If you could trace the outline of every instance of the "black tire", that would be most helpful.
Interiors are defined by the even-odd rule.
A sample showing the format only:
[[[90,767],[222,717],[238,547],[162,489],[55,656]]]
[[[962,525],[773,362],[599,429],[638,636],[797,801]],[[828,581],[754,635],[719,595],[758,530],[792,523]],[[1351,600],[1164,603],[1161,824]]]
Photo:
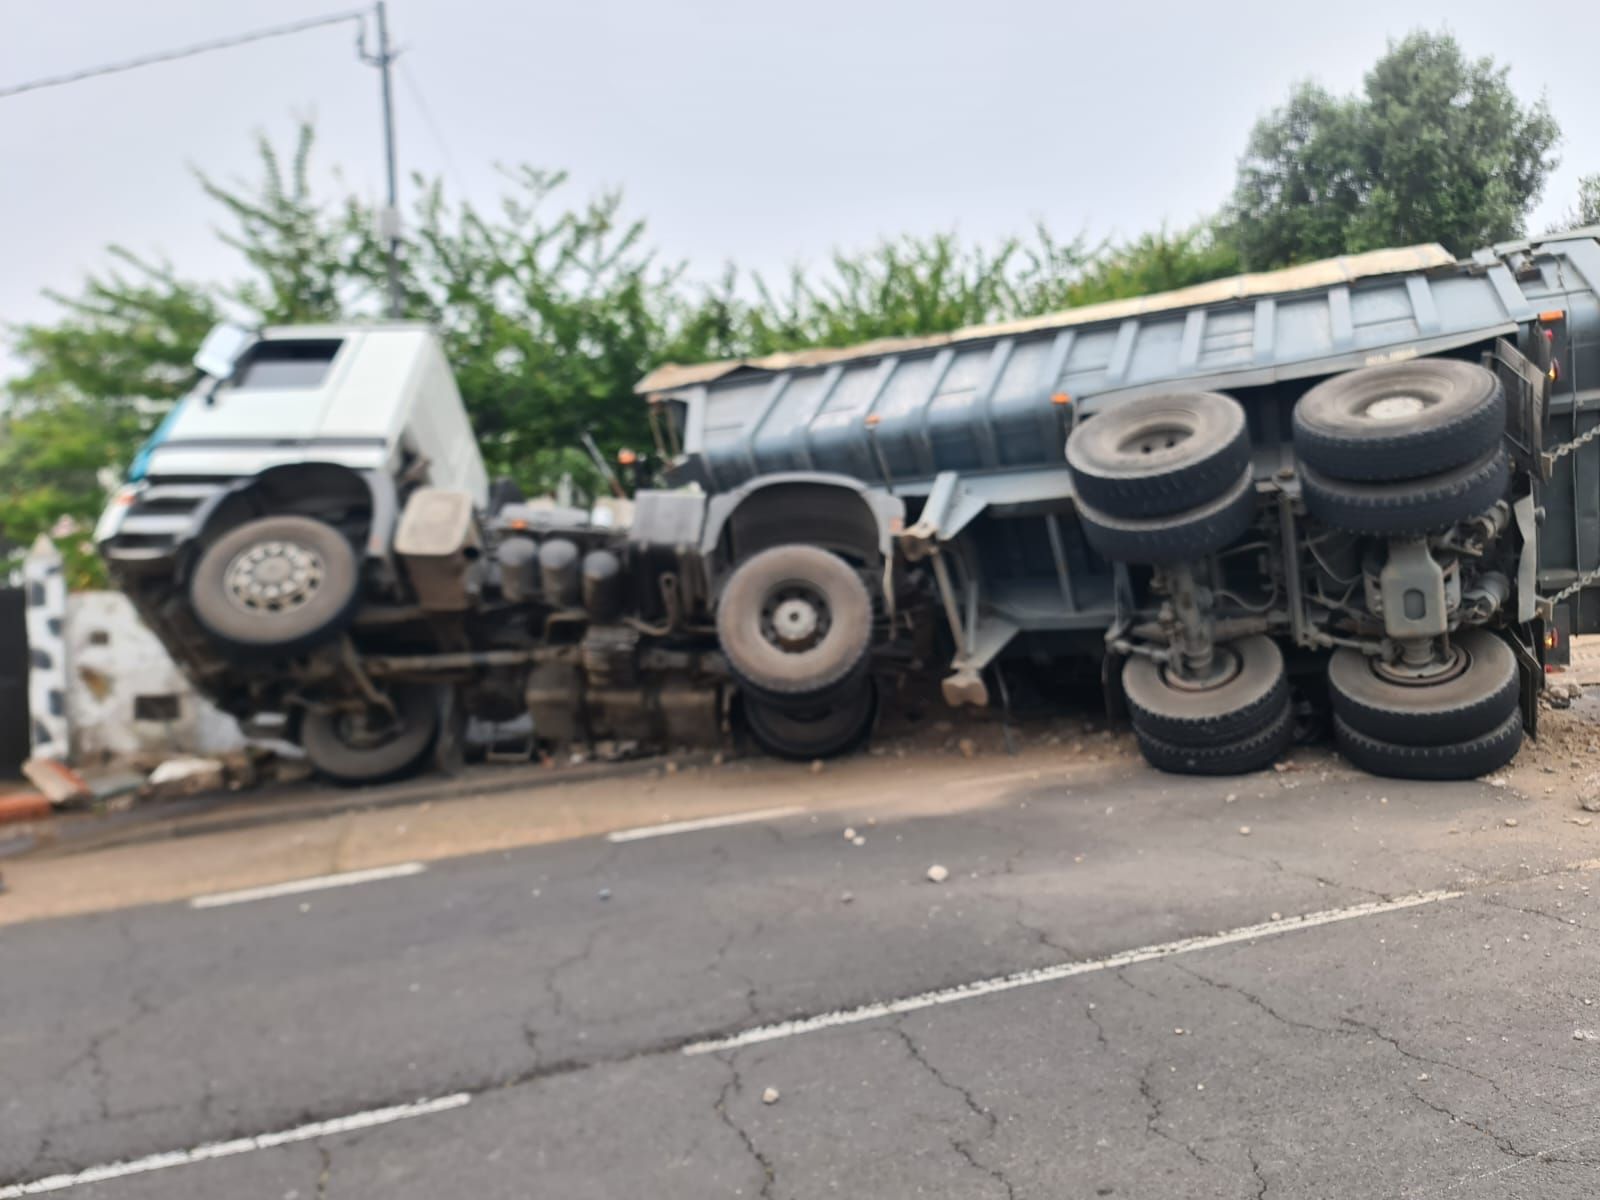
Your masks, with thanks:
[[[829,552],[810,545],[790,544],[763,550],[738,566],[723,589],[715,615],[719,642],[734,674],[745,691],[780,704],[810,705],[853,688],[865,670],[872,632],[872,604],[866,585],[849,563]],[[815,622],[808,633],[796,626],[789,629],[794,636],[786,643],[778,626],[799,617],[804,622],[807,612]]]
[[[245,523],[221,536],[204,549],[190,579],[188,593],[193,615],[208,633],[233,649],[249,654],[292,654],[337,637],[354,615],[359,595],[359,564],[355,551],[343,534],[325,523],[304,516],[270,516]]]
[[[1490,732],[1475,738],[1442,745],[1405,745],[1379,739],[1357,731],[1336,716],[1334,726],[1338,750],[1354,765],[1371,774],[1396,778],[1424,780],[1462,780],[1476,778],[1506,766],[1515,757],[1524,736],[1521,711],[1511,714]]]
[[[1099,511],[1079,500],[1076,508],[1088,543],[1107,560],[1153,565],[1200,560],[1236,541],[1249,529],[1256,516],[1256,498],[1252,474],[1247,467],[1227,492],[1206,504],[1179,514],[1146,518],[1119,518]]]
[[[1288,702],[1288,683],[1281,649],[1270,638],[1260,635],[1243,638],[1216,648],[1217,655],[1232,655],[1238,670],[1222,684],[1199,691],[1171,687],[1166,668],[1140,655],[1129,656],[1123,667],[1122,684],[1134,726],[1154,738],[1174,746],[1206,746],[1239,740],[1263,729]]]
[[[301,723],[300,742],[312,766],[324,777],[340,785],[354,786],[384,782],[412,774],[430,754],[440,731],[439,697],[435,688],[420,685],[400,688],[392,696],[400,720],[392,731],[368,744],[354,740],[347,715],[307,711]]]
[[[1066,456],[1078,498],[1098,511],[1119,518],[1158,517],[1202,506],[1229,490],[1250,462],[1250,444],[1244,410],[1233,398],[1219,393],[1189,392],[1142,397],[1115,405],[1077,425],[1067,441]]]
[[[1475,462],[1435,475],[1408,481],[1377,483],[1355,483],[1335,480],[1304,464],[1298,468],[1307,512],[1328,526],[1355,533],[1382,536],[1421,536],[1483,513],[1506,494],[1510,479],[1510,466],[1504,450],[1497,447]]]
[[[1244,774],[1264,769],[1269,766],[1289,748],[1294,738],[1294,716],[1292,706],[1286,703],[1263,727],[1244,737],[1207,746],[1188,746],[1176,745],[1145,732],[1135,723],[1134,730],[1141,752],[1150,765],[1165,772],[1190,775],[1227,775]]]
[[[1350,481],[1383,482],[1433,475],[1477,460],[1500,443],[1506,422],[1504,390],[1497,376],[1482,366],[1454,359],[1423,359],[1411,362],[1367,368],[1336,376],[1314,387],[1301,398],[1293,412],[1293,438],[1297,458],[1329,477]]]
[[[870,678],[862,680],[848,695],[816,708],[799,711],[747,694],[742,696],[742,707],[746,725],[755,741],[764,751],[777,757],[798,761],[809,761],[839,756],[859,747],[869,737],[877,712],[876,689]]]
[[[1469,630],[1453,638],[1454,647],[1467,660],[1461,673],[1435,684],[1402,684],[1377,673],[1369,657],[1354,649],[1340,649],[1330,658],[1328,676],[1333,710],[1349,728],[1366,736],[1409,745],[1443,745],[1466,741],[1490,733],[1520,708],[1520,682],[1518,666],[1511,648],[1504,640],[1484,630]]]

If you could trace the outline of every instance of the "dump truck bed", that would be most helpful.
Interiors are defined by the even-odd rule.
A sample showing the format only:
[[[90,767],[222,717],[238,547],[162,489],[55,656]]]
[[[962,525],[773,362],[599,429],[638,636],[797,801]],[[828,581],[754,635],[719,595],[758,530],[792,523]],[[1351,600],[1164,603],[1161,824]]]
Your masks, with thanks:
[[[924,490],[939,471],[998,471],[1060,464],[1063,408],[1071,401],[1091,412],[1104,396],[1179,386],[1242,387],[1458,348],[1510,332],[1564,295],[1574,280],[1593,298],[1593,288],[1575,260],[1600,254],[1592,238],[1564,243],[1524,280],[1510,258],[1528,251],[1504,247],[1459,263],[1437,246],[1420,246],[1327,260],[1281,271],[1221,280],[1174,292],[940,335],[656,370],[638,388],[653,398],[684,403],[684,451],[700,462],[703,485],[722,490],[761,473],[798,469],[834,471],[878,480],[887,470],[896,487]]]

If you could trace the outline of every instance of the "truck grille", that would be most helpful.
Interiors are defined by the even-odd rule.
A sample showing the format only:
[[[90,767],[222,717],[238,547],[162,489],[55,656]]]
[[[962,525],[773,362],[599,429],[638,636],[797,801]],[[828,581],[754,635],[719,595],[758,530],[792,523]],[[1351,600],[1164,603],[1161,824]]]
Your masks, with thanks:
[[[101,547],[107,560],[128,565],[163,560],[172,554],[183,537],[191,530],[198,511],[209,501],[227,488],[233,481],[224,479],[169,479],[151,482],[135,497],[115,536]]]

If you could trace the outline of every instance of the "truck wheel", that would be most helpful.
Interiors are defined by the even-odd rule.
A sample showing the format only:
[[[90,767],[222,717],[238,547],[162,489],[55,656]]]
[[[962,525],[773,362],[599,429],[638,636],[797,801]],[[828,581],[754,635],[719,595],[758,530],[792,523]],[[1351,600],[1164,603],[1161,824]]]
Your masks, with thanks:
[[[189,598],[194,615],[209,634],[240,651],[292,653],[326,641],[341,631],[353,615],[358,597],[359,573],[356,555],[348,540],[331,526],[303,516],[272,516],[251,521],[224,534],[204,550],[189,581]]]
[[[440,721],[438,690],[426,685],[399,688],[392,697],[397,717],[375,709],[367,712],[307,712],[301,723],[300,742],[312,766],[323,776],[336,783],[349,786],[377,783],[411,774],[429,754],[439,733]]]
[[[1519,671],[1513,651],[1504,640],[1484,630],[1468,630],[1452,640],[1455,662],[1434,681],[1410,681],[1384,672],[1379,662],[1355,649],[1338,649],[1329,660],[1328,675],[1333,711],[1350,729],[1366,736],[1409,745],[1446,745],[1480,737],[1494,730],[1519,709],[1520,689]]]
[[[1266,636],[1249,636],[1216,648],[1219,681],[1213,686],[1188,685],[1170,675],[1165,667],[1141,655],[1130,656],[1123,665],[1122,682],[1134,725],[1140,731],[1173,746],[1206,746],[1243,739],[1270,725],[1290,702],[1283,654],[1275,642]]]
[[[1504,496],[1510,481],[1510,468],[1504,450],[1497,446],[1472,463],[1422,478],[1394,482],[1364,483],[1338,481],[1303,463],[1298,470],[1307,511],[1328,526],[1354,533],[1381,536],[1418,536],[1434,532],[1485,512]]]
[[[721,647],[745,692],[781,706],[811,705],[852,688],[865,668],[872,631],[872,605],[868,590],[855,570],[833,553],[811,546],[791,543],[763,550],[738,566],[724,588],[717,607],[716,624]]]
[[[1306,392],[1292,413],[1294,447],[1299,460],[1331,478],[1358,482],[1393,481],[1437,474],[1482,458],[1500,442],[1506,423],[1504,391],[1496,374],[1476,364],[1450,359],[1425,359],[1411,362],[1367,368],[1335,376]]]
[[[1231,741],[1202,746],[1177,745],[1147,733],[1136,722],[1134,730],[1141,752],[1149,764],[1168,773],[1195,775],[1224,775],[1243,774],[1265,769],[1288,749],[1294,739],[1294,713],[1286,698],[1283,708],[1271,717],[1267,724],[1248,735]]]
[[[746,694],[742,699],[745,722],[755,742],[767,753],[790,760],[805,761],[838,756],[856,748],[866,740],[876,715],[876,690],[869,678],[863,681],[845,697],[821,706],[800,710],[773,704],[759,697]]]
[[[1157,517],[1121,518],[1103,512],[1079,501],[1076,508],[1087,541],[1101,556],[1109,560],[1152,565],[1199,560],[1237,541],[1251,526],[1257,511],[1253,476],[1247,467],[1225,493],[1209,502],[1180,513]]]
[[[1250,461],[1250,446],[1244,410],[1233,398],[1218,393],[1190,392],[1143,397],[1114,406],[1078,424],[1067,441],[1066,456],[1078,498],[1098,512],[1121,518],[1155,517],[1178,513],[1208,503],[1231,489]]]
[[[1402,744],[1369,736],[1352,728],[1338,716],[1333,719],[1338,750],[1355,766],[1372,774],[1397,778],[1425,780],[1459,780],[1476,778],[1505,766],[1515,757],[1524,735],[1521,712],[1513,712],[1491,731],[1477,737],[1439,745]]]

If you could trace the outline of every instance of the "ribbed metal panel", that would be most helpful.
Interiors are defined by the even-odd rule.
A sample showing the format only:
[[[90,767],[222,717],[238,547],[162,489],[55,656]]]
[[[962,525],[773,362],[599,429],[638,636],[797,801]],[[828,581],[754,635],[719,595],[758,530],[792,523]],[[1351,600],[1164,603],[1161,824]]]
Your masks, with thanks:
[[[1060,464],[1065,394],[1083,412],[1123,396],[1170,386],[1245,387],[1472,344],[1535,318],[1551,292],[1550,280],[1585,280],[1576,263],[1600,271],[1600,249],[1588,239],[1539,249],[1503,247],[1467,262],[1329,283],[1275,294],[1254,294],[1186,307],[1164,307],[1056,328],[1024,328],[1018,333],[875,351],[825,352],[830,361],[768,371],[759,364],[733,364],[725,375],[663,393],[688,404],[686,450],[701,457],[711,487],[725,489],[761,473],[800,468],[839,472],[879,482],[886,471],[896,485],[926,484],[940,471],[987,472]],[[1529,269],[1530,254],[1551,263],[1555,270]]]

